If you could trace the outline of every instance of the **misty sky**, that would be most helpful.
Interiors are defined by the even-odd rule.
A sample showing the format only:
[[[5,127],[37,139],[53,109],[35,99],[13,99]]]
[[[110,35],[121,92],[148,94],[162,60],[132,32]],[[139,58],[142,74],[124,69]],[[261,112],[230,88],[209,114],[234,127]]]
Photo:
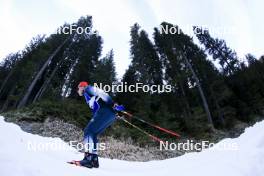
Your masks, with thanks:
[[[185,32],[193,36],[192,32],[188,31],[188,27],[195,25],[202,25],[216,31],[212,36],[225,39],[228,45],[237,52],[241,59],[246,53],[251,53],[257,57],[264,55],[263,46],[264,36],[262,33],[264,30],[263,15],[264,1],[256,0],[233,0],[231,1],[225,0],[131,0],[44,0],[40,1],[32,0],[0,0],[0,61],[9,53],[24,49],[25,45],[35,36],[39,34],[50,34],[55,32],[56,28],[66,22],[70,23],[75,22],[82,16],[93,15],[94,27],[97,29],[104,40],[103,49],[103,57],[112,47],[114,51],[116,67],[119,78],[124,73],[130,63],[129,44],[130,37],[129,35],[130,27],[136,22],[152,37],[154,27],[158,27],[163,20],[180,26],[186,28]],[[230,30],[226,32],[220,29]]]

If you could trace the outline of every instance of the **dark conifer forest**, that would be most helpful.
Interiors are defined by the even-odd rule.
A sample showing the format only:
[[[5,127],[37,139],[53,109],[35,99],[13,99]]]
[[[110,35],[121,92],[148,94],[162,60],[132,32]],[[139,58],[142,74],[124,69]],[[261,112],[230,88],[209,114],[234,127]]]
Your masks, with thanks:
[[[227,42],[223,39],[216,38],[208,31],[197,33],[192,37],[182,32],[178,34],[165,34],[160,31],[159,25],[173,27],[178,25],[167,22],[160,23],[153,29],[153,33],[148,33],[138,24],[131,24],[130,33],[130,64],[122,78],[117,78],[115,63],[115,50],[110,50],[106,55],[102,55],[103,38],[95,31],[91,15],[79,19],[75,24],[81,27],[89,27],[90,32],[81,34],[75,33],[70,34],[56,33],[46,36],[39,35],[33,38],[23,50],[11,53],[0,63],[0,113],[19,112],[27,112],[34,113],[36,121],[42,121],[48,116],[57,117],[76,124],[83,129],[91,115],[83,97],[78,96],[76,89],[80,81],[87,81],[91,84],[96,83],[109,84],[121,82],[126,82],[128,86],[139,82],[148,85],[172,85],[172,91],[160,93],[144,92],[124,92],[110,93],[114,100],[120,104],[124,105],[127,111],[136,115],[147,121],[177,132],[183,136],[201,138],[217,131],[231,131],[236,124],[242,123],[251,124],[264,118],[264,55],[259,58],[254,57],[254,53],[249,53],[242,58],[238,57],[236,51],[229,47]],[[116,137],[125,136],[130,136],[134,139],[139,139],[141,135],[125,124],[119,122],[113,133]],[[167,135],[146,127],[143,123],[134,122],[134,123],[161,138],[170,138]],[[66,23],[58,28],[71,25]],[[194,43],[194,37],[199,41]],[[196,32],[198,26],[194,26]]]

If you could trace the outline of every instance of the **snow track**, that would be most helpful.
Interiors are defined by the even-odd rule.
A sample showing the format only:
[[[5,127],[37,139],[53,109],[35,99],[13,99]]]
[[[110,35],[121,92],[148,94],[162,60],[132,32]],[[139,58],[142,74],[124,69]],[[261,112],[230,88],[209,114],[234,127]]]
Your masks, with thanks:
[[[214,148],[221,145],[227,145],[231,143],[237,143],[238,150],[205,150],[199,153],[190,153],[176,158],[159,161],[141,162],[132,162],[100,158],[100,169],[88,169],[67,164],[66,162],[73,159],[80,160],[84,155],[74,150],[30,150],[29,143],[34,144],[40,144],[55,143],[70,149],[61,139],[44,137],[27,133],[21,130],[19,126],[4,121],[4,117],[0,116],[0,175],[3,176],[85,176],[89,175],[96,176],[160,176],[172,175],[185,176],[223,176],[227,175],[238,176],[264,176],[264,121],[257,123],[253,127],[247,128],[241,136],[235,139],[225,139],[218,143]]]

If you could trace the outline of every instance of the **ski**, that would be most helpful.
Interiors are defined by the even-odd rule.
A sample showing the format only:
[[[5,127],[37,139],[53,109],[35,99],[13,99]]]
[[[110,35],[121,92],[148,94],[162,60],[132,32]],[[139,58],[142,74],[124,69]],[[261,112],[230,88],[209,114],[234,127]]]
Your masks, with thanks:
[[[71,161],[67,161],[68,164],[76,165],[77,166],[83,166],[81,165],[80,165],[80,161],[73,160]]]

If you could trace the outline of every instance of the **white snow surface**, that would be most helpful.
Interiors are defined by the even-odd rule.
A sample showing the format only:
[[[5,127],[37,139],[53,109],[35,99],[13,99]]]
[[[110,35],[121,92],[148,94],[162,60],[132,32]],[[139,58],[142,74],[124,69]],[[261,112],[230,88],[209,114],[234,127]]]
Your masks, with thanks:
[[[66,161],[83,159],[83,155],[75,150],[39,150],[35,151],[28,148],[29,142],[34,143],[47,143],[66,144],[61,139],[57,138],[42,137],[38,135],[29,134],[21,130],[20,127],[12,123],[8,123],[4,121],[4,117],[0,116],[0,176],[89,176],[151,176],[209,176],[264,176],[264,121],[256,123],[253,127],[248,127],[240,137],[233,139],[225,139],[219,142],[213,149],[219,145],[227,145],[231,143],[237,144],[238,150],[204,150],[200,152],[189,153],[179,157],[165,160],[144,162],[133,162],[100,158],[100,168],[96,169],[90,169],[67,164]]]

